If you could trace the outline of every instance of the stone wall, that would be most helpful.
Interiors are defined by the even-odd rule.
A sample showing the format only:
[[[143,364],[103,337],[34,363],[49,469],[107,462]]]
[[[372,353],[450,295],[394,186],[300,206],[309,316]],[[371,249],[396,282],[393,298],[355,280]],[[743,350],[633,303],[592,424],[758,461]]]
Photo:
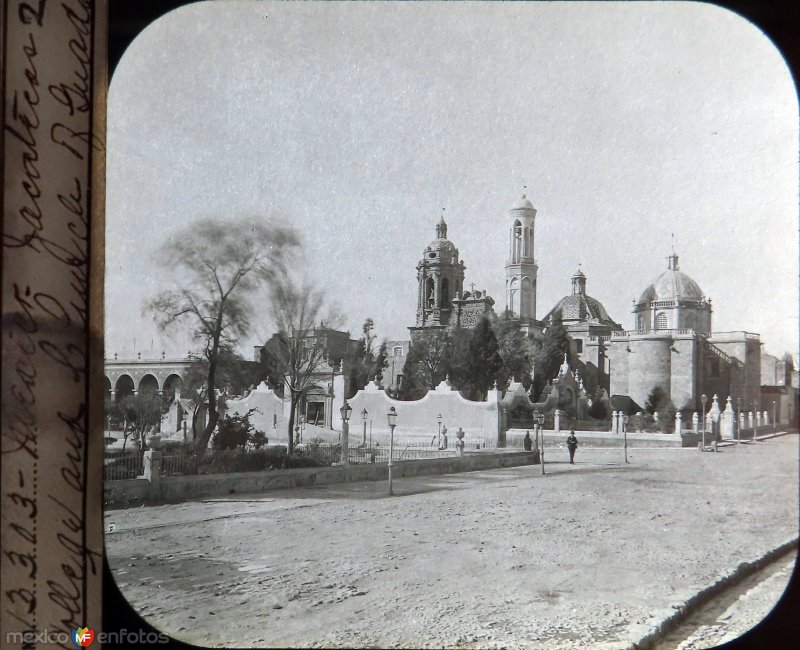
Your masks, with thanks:
[[[106,482],[104,488],[105,507],[114,508],[168,501],[172,502],[230,494],[255,493],[279,489],[333,484],[353,481],[388,480],[388,465],[378,463],[332,467],[310,468],[258,472],[166,477],[152,483],[145,479]],[[462,458],[456,457],[396,462],[393,468],[393,478],[428,475],[436,475],[534,464],[538,463],[538,455],[534,452],[466,452]]]
[[[670,398],[677,409],[694,408],[697,397],[697,381],[699,372],[697,360],[697,341],[693,336],[683,338],[676,338],[671,345],[671,364]]]

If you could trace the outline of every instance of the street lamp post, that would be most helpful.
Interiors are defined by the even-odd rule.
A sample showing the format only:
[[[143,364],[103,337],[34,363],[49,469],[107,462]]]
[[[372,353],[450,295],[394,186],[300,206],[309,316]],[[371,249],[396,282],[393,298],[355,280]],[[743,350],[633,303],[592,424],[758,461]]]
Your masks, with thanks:
[[[389,459],[388,461],[388,493],[391,497],[393,494],[393,487],[392,482],[393,478],[392,474],[393,468],[393,437],[396,424],[397,414],[395,407],[391,406],[387,415],[388,424],[390,429]]]
[[[443,418],[440,412],[437,417],[438,429],[437,448],[441,448],[441,432],[442,422]]]
[[[623,421],[624,446],[624,455],[625,463],[628,463],[627,450],[627,425],[629,417],[628,415],[624,415],[622,419]]]
[[[343,465],[347,465],[349,462],[349,421],[352,409],[346,400],[340,409],[340,413],[342,418],[342,434],[341,438],[342,444],[342,454],[341,461]]]
[[[544,414],[540,413],[536,413],[536,419],[538,426],[538,428],[541,432],[541,459],[541,474],[544,475],[545,473],[544,450],[544,437],[542,428],[545,418]]]
[[[702,412],[702,444],[701,451],[705,451],[705,434],[706,426],[705,411],[705,407],[707,400],[706,394],[701,394]]]
[[[773,411],[773,431],[774,433],[777,429],[776,427],[777,423],[776,406],[776,401],[774,400],[772,401]]]
[[[362,447],[366,447],[367,429],[367,424],[368,412],[365,407],[361,413],[363,424],[363,432]]]
[[[756,437],[757,433],[758,412],[757,408],[758,406],[757,401],[753,400],[753,442],[755,443],[757,439]]]

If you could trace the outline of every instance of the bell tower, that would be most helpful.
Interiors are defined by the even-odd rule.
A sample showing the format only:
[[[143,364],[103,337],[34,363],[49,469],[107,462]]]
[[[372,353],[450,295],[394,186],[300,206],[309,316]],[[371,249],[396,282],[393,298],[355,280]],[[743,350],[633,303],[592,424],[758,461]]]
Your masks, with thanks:
[[[436,238],[427,245],[416,268],[418,284],[416,328],[436,328],[443,329],[449,324],[453,308],[452,301],[463,293],[463,285],[465,265],[459,258],[459,252],[451,241],[447,240],[447,225],[442,216],[436,227]]]
[[[538,267],[534,258],[534,231],[536,211],[531,202],[524,196],[507,212],[510,223],[509,240],[509,256],[505,267],[506,275],[506,310],[510,317],[518,320],[522,329],[527,333],[532,326],[536,327],[536,292]]]

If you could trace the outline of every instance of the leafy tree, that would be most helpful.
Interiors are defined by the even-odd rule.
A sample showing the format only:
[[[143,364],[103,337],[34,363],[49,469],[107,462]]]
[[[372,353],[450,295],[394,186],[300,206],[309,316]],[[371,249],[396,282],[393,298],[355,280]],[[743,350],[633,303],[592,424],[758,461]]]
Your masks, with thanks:
[[[287,428],[288,445],[287,454],[292,457],[294,446],[294,425],[297,408],[308,391],[318,387],[315,383],[315,377],[326,365],[327,352],[323,342],[312,334],[322,312],[324,303],[322,293],[307,285],[299,286],[288,280],[280,284],[274,284],[272,292],[272,315],[278,331],[266,345],[268,356],[274,364],[274,370],[284,386],[284,395],[288,395],[291,405]]]
[[[498,384],[502,387],[507,387],[510,381],[514,379],[522,383],[526,390],[530,389],[532,381],[531,374],[535,348],[531,339],[520,329],[518,321],[500,317],[494,322],[494,330],[497,340],[502,361],[502,366],[497,375]]]
[[[672,433],[675,429],[675,422],[676,408],[674,404],[671,400],[668,399],[660,405],[658,409],[658,416],[657,420],[660,430],[664,433]]]
[[[251,435],[250,441],[256,449],[260,449],[267,444],[268,444],[269,440],[265,433],[261,431],[256,431]]]
[[[448,336],[444,330],[419,331],[413,338],[410,344],[403,371],[403,384],[400,390],[400,398],[407,400],[418,399],[444,379],[448,371],[449,352],[448,347]]]
[[[251,409],[245,414],[226,415],[220,419],[218,426],[212,438],[212,447],[218,450],[243,448],[252,437],[254,430],[249,418],[255,411],[255,409]]]
[[[589,416],[595,419],[602,420],[607,419],[609,416],[608,404],[603,400],[604,394],[603,389],[598,387],[592,400],[592,404],[588,412]]]
[[[127,395],[116,401],[106,400],[106,412],[108,416],[122,423],[123,431],[123,452],[129,438],[133,439],[141,455],[144,451],[147,434],[158,430],[162,417],[165,412],[165,405],[163,400],[157,393],[142,392],[134,395]]]
[[[662,406],[666,405],[668,398],[665,390],[660,386],[655,386],[651,391],[646,399],[644,407],[646,412],[652,415],[653,414],[662,410]]]
[[[236,344],[250,329],[250,315],[255,311],[253,300],[258,288],[283,280],[286,255],[300,243],[293,230],[282,226],[270,225],[251,219],[235,222],[209,218],[193,223],[171,237],[160,250],[157,259],[180,288],[163,291],[146,305],[146,311],[153,312],[160,328],[165,330],[180,322],[191,326],[194,340],[202,346],[202,355],[207,364],[205,396],[208,412],[208,423],[195,441],[202,454],[219,419],[217,404],[217,372],[221,353],[232,353]]]
[[[382,374],[387,364],[387,349],[385,340],[376,350],[375,345],[375,337],[372,333],[374,326],[373,319],[367,318],[362,328],[363,335],[350,350],[345,361],[345,367],[347,368],[349,392],[346,397],[350,398],[359,390],[364,388],[368,382],[373,380],[379,383],[382,379]]]
[[[473,329],[470,337],[468,366],[470,371],[470,389],[468,395],[471,399],[480,400],[485,399],[487,391],[492,387],[498,374],[503,369],[503,360],[500,354],[498,342],[492,327],[491,321],[486,317],[482,317]]]
[[[247,389],[261,381],[264,375],[264,370],[259,364],[245,360],[239,355],[229,350],[219,350],[216,372],[217,391],[223,394],[216,397],[220,399],[226,393],[234,395],[241,394]],[[192,406],[191,419],[192,424],[193,440],[198,440],[205,427],[202,421],[202,416],[206,405],[208,366],[208,360],[201,358],[197,358],[184,374],[181,386],[181,397],[190,401]]]
[[[564,353],[569,355],[570,349],[568,335],[560,320],[552,323],[544,330],[542,338],[538,340],[538,344],[533,356],[533,363],[534,375],[531,392],[535,399],[539,396],[547,383],[556,377],[564,358]]]

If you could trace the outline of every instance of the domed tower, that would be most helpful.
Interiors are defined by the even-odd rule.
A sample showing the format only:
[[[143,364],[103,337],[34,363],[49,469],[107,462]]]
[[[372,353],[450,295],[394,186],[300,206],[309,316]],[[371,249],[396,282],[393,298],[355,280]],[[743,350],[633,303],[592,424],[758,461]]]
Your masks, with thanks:
[[[459,253],[453,243],[447,239],[447,225],[442,216],[436,227],[436,238],[425,247],[422,258],[416,267],[418,284],[417,328],[424,327],[440,328],[448,325],[452,312],[452,300],[462,294],[465,266],[459,259]]]
[[[711,333],[711,300],[705,297],[698,284],[690,277],[679,270],[678,257],[674,252],[668,258],[668,268],[647,287],[633,307],[636,329],[640,331],[659,330],[693,330],[698,333],[707,334]]]
[[[522,199],[507,213],[511,222],[509,234],[509,257],[506,264],[506,311],[512,317],[518,319],[522,329],[527,332],[536,322],[536,287],[538,267],[534,258],[534,231],[536,210],[523,193]]]

